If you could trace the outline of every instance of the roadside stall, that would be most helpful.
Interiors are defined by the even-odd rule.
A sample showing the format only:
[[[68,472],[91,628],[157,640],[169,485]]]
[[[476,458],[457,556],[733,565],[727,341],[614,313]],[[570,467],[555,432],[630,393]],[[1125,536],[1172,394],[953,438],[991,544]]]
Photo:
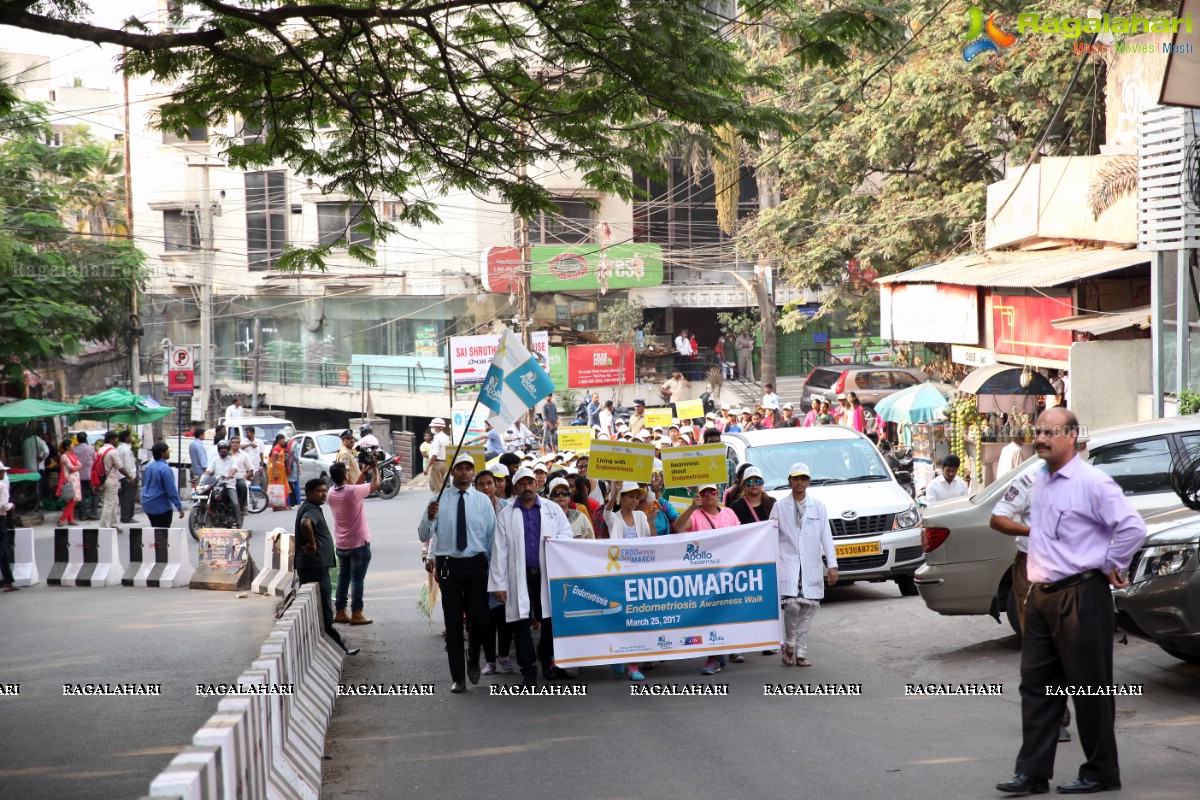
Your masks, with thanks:
[[[1000,453],[1014,434],[1023,437],[1022,458],[1033,456],[1032,424],[1037,408],[1037,396],[1056,393],[1048,379],[1029,368],[1003,364],[995,364],[975,369],[960,384],[959,391],[965,395],[954,408],[954,445],[961,458],[972,465],[972,493],[995,482]],[[1003,421],[1007,415],[1007,427]]]
[[[907,388],[883,399],[875,407],[877,418],[895,424],[899,427],[902,439],[911,447],[913,455],[912,479],[917,492],[921,491],[935,475],[934,463],[950,453],[947,438],[948,426],[943,418],[956,390],[951,384],[931,382]]]
[[[3,459],[12,469],[8,475],[10,486],[10,500],[14,505],[14,513],[21,517],[39,512],[39,464],[26,464],[23,452],[23,442],[31,435],[38,433],[37,422],[47,420],[55,442],[62,431],[62,426],[57,423],[59,417],[69,415],[83,408],[78,405],[35,399],[27,399],[0,406],[0,451],[4,452]]]

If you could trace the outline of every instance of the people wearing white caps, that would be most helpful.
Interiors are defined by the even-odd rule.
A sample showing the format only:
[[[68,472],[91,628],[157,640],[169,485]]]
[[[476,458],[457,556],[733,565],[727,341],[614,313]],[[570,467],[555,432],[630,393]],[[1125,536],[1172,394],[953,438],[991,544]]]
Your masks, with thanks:
[[[466,690],[466,679],[477,684],[481,673],[478,657],[481,640],[487,663],[495,662],[495,638],[491,632],[488,610],[488,554],[492,552],[497,528],[497,518],[492,501],[473,486],[475,472],[473,456],[462,452],[455,458],[451,471],[452,485],[431,500],[418,528],[419,539],[430,544],[429,552],[435,558],[435,575],[441,590],[441,601],[446,631],[446,649],[452,681],[451,693],[460,693]],[[472,641],[469,652],[476,660],[467,660],[464,650],[463,629],[464,613],[468,619]]]
[[[609,530],[610,540],[647,538],[655,534],[646,514],[637,509],[647,494],[647,490],[635,482],[625,481],[617,481],[613,484],[611,501],[604,507],[604,520]],[[645,681],[644,674],[640,671],[638,663],[629,663],[627,667],[631,681]],[[617,674],[624,674],[627,665],[613,665],[613,671]]]
[[[523,468],[514,475],[515,502],[500,512],[497,522],[487,588],[498,601],[505,604],[505,618],[512,625],[519,666],[526,686],[536,686],[538,660],[547,680],[565,676],[565,670],[560,670],[553,664],[553,636],[548,583],[545,574],[545,540],[551,538],[573,538],[573,530],[561,508],[550,500],[539,497],[536,491],[536,477],[532,470]],[[540,637],[536,652],[532,641],[531,622],[540,619]]]
[[[784,403],[781,410],[781,418],[775,427],[800,427],[800,419],[794,415],[793,405],[790,403]]]
[[[566,515],[573,531],[573,539],[595,539],[595,533],[589,515],[579,510],[575,503],[571,501],[572,489],[571,482],[563,477],[556,477],[550,481],[548,492],[549,499],[558,505]]]
[[[779,525],[778,577],[781,605],[784,612],[783,665],[804,667],[812,665],[806,658],[808,632],[824,594],[825,583],[836,584],[838,577],[837,560],[825,504],[819,499],[807,494],[812,475],[807,463],[797,462],[792,465],[788,472],[790,494],[776,502],[770,515]]]
[[[546,464],[540,461],[535,461],[531,468],[534,473],[536,482],[536,491],[542,495],[547,479],[550,470]]]
[[[446,481],[448,469],[447,461],[448,457],[448,450],[452,444],[450,438],[445,432],[445,422],[441,417],[431,420],[430,429],[433,434],[429,455],[428,465],[425,471],[429,478],[429,486],[434,493],[441,491]]]

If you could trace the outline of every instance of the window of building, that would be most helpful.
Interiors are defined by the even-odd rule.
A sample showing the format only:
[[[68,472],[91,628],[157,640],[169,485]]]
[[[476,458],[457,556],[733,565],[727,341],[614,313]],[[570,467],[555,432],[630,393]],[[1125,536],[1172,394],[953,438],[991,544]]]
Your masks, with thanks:
[[[373,241],[369,234],[354,229],[363,222],[363,204],[337,203],[317,203],[319,242],[320,246],[335,246],[340,242],[341,246],[352,245],[373,246]]]
[[[276,265],[287,241],[287,175],[284,170],[245,173],[247,244],[250,269],[268,269]]]
[[[553,200],[559,207],[558,213],[542,212],[530,221],[530,244],[574,244],[591,242],[598,220],[597,213],[582,199],[557,197]]]
[[[164,238],[164,249],[169,252],[193,251],[199,249],[201,243],[198,216],[194,210],[168,210],[163,212]]]
[[[202,143],[207,141],[208,135],[208,130],[207,125],[192,125],[187,128],[186,134],[182,137],[174,132],[168,131],[162,131],[162,140],[164,144],[183,143]]]

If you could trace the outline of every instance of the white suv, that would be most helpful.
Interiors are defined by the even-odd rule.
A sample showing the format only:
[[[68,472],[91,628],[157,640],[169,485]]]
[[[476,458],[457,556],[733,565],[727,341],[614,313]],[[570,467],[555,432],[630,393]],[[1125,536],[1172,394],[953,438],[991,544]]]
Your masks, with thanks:
[[[811,493],[826,504],[839,567],[839,583],[896,581],[903,596],[917,595],[913,575],[924,560],[921,544],[921,516],[911,497],[895,479],[875,446],[865,435],[843,426],[818,426],[724,434],[722,439],[735,463],[748,461],[763,471],[765,488],[776,499],[789,494],[788,471],[793,462],[805,462],[812,472]]]

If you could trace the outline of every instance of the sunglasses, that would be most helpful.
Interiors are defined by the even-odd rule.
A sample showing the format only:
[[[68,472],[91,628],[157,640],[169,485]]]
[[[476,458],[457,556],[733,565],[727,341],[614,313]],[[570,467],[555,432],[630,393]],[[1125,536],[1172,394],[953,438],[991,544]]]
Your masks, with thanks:
[[[563,491],[561,490],[550,493],[549,497],[553,499],[567,497],[571,496],[569,491]]]
[[[699,496],[711,496],[717,494],[717,490],[713,489],[706,489],[699,492]]]
[[[759,478],[752,478],[745,481],[745,485],[750,486],[759,486],[763,485],[764,481]]]

